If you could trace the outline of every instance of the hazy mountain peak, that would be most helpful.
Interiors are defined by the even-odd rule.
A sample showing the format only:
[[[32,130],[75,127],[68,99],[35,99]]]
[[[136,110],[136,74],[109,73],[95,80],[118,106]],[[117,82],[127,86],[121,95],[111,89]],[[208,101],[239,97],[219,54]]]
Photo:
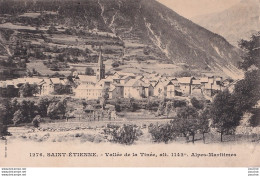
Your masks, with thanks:
[[[252,34],[257,32],[260,28],[260,0],[241,0],[241,2],[235,5],[230,8],[218,13],[209,14],[193,18],[192,21],[210,30],[223,36],[233,45],[237,46],[239,40],[249,38]]]

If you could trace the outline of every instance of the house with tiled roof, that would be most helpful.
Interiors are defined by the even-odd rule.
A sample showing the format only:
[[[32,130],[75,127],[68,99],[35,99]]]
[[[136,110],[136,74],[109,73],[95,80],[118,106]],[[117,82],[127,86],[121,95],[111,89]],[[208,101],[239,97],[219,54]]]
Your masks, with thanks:
[[[74,89],[75,97],[78,98],[87,99],[89,100],[94,99],[98,99],[102,97],[102,93],[103,89],[102,85],[99,84],[93,85],[82,84],[80,85],[76,88]]]
[[[152,86],[138,79],[130,79],[124,86],[124,98],[130,98],[141,99],[147,97],[145,96],[150,96],[151,92]]]
[[[27,84],[32,85],[36,84],[38,87],[43,80],[42,78],[32,77],[26,77],[24,78],[19,78],[11,80],[2,81],[0,85],[0,92],[1,96],[6,97],[18,97],[19,95],[19,90],[21,86],[27,83]],[[41,94],[36,94],[39,95]]]
[[[170,82],[165,86],[166,88],[166,97],[169,98],[174,98],[175,96],[175,85],[172,81],[168,81]]]
[[[196,96],[202,96],[203,95],[203,91],[201,83],[201,80],[199,79],[194,79],[192,80],[191,89],[191,95]]]
[[[161,98],[164,97],[168,98],[172,98],[176,96],[179,96],[183,93],[180,93],[180,86],[177,80],[178,79],[172,79],[170,82],[167,78],[167,80],[163,79],[164,80],[159,80],[155,86],[154,89],[154,96],[157,97]]]
[[[215,77],[214,81],[212,85],[212,89],[215,90],[219,91],[223,89],[222,77]]]
[[[177,79],[179,83],[181,92],[185,95],[189,95],[191,94],[191,90],[192,80],[196,79],[193,77],[180,77],[182,78],[177,78]]]
[[[154,87],[154,96],[160,98],[165,97],[166,96],[165,85],[169,83],[162,82],[164,81],[159,80],[159,82],[158,80]]]
[[[80,85],[79,84],[94,85],[96,84],[98,80],[97,81],[96,76],[86,75],[78,75],[76,79],[75,80],[76,84]]]
[[[46,78],[44,78],[39,84],[40,89],[39,90],[39,94],[42,96],[47,95],[51,95],[54,91],[54,85],[51,80],[52,79]]]
[[[224,85],[222,79],[222,77],[216,77],[212,76],[210,77],[205,77],[200,79],[201,81],[201,85],[202,91],[205,96],[210,96],[208,97],[214,96],[215,93],[224,89],[225,86]]]
[[[10,80],[5,80],[7,81],[1,81],[0,84],[0,96],[3,97],[17,97],[19,94],[19,87],[17,87],[16,83],[14,81]]]
[[[69,90],[68,92],[72,93],[72,86],[67,79],[57,78],[44,78],[39,84],[38,82],[39,88],[39,93],[41,96],[45,95],[49,95],[53,94],[59,89],[63,86],[64,87]]]

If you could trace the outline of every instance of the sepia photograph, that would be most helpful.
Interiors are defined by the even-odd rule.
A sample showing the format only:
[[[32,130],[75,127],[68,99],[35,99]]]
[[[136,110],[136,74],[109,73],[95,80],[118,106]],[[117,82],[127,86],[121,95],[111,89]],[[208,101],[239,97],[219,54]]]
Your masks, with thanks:
[[[0,167],[260,167],[260,60],[260,0],[254,0],[0,0]]]

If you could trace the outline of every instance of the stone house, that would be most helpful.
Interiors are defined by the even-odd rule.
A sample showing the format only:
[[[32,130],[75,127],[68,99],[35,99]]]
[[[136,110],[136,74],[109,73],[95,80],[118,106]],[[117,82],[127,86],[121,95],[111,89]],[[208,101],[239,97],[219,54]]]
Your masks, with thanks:
[[[179,86],[180,84],[180,89],[183,94],[187,96],[191,94],[191,90],[192,80],[196,79],[193,77],[180,77],[182,78],[178,78]]]
[[[202,96],[203,94],[201,82],[201,80],[197,79],[198,80],[193,79],[195,80],[192,80],[191,89],[191,95],[196,96]]]
[[[90,100],[93,99],[98,99],[102,97],[103,89],[103,87],[99,84],[93,85],[81,84],[76,88],[74,89],[75,97],[78,98],[86,99]]]
[[[146,92],[145,87],[147,87],[147,84],[146,84],[142,81],[138,79],[132,79],[128,81],[124,86],[124,98],[131,98],[140,99],[145,98]],[[149,93],[149,85],[148,87],[148,95]]]

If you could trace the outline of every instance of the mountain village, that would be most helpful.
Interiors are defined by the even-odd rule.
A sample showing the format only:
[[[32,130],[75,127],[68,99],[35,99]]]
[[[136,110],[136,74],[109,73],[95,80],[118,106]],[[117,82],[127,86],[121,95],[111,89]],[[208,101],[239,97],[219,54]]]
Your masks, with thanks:
[[[152,97],[163,98],[186,97],[188,96],[203,97],[211,100],[214,95],[219,91],[223,90],[228,87],[231,89],[232,85],[229,80],[225,80],[221,77],[178,77],[180,78],[163,76],[156,74],[151,74],[147,76],[140,75],[136,75],[132,73],[116,72],[110,75],[105,75],[105,66],[103,62],[102,51],[100,51],[99,57],[97,65],[93,64],[90,66],[97,72],[93,75],[87,75],[79,74],[76,70],[72,74],[71,79],[54,77],[56,78],[40,77],[26,77],[3,81],[0,82],[0,95],[3,97],[24,97],[19,91],[19,88],[26,83],[30,85],[37,85],[38,89],[34,96],[41,96],[54,95],[56,89],[63,86],[68,89],[67,94],[71,94],[76,98],[89,100],[100,99],[106,92],[108,95],[108,99],[125,98],[129,98],[140,99]]]

